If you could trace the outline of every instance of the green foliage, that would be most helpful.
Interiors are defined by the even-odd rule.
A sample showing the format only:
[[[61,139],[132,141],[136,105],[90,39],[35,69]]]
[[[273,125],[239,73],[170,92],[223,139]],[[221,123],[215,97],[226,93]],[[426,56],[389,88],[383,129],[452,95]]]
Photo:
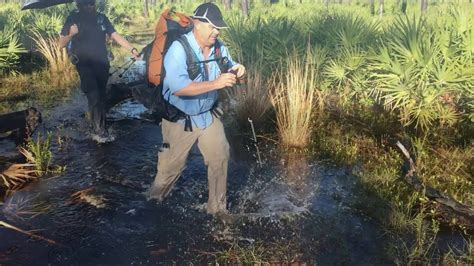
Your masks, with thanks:
[[[4,28],[0,30],[0,76],[4,74],[8,70],[13,69],[18,62],[19,58],[19,55],[26,51],[22,47],[19,41],[18,37],[15,33],[11,28]]]
[[[473,86],[472,62],[463,52],[463,48],[456,44],[453,39],[448,38],[446,29],[433,30],[423,18],[417,18],[399,17],[394,24],[386,33],[379,48],[379,53],[371,67],[372,77],[376,79],[377,89],[380,93],[385,106],[398,113],[401,122],[406,126],[413,125],[425,132],[436,121],[443,125],[452,125],[459,121],[461,114],[457,108],[456,101],[462,93]]]
[[[51,163],[53,158],[53,155],[51,149],[51,143],[52,135],[49,131],[43,141],[41,138],[41,134],[39,133],[36,140],[30,139],[27,144],[27,150],[33,155],[29,159],[31,163],[34,163],[38,172],[42,175],[47,174],[50,170]]]
[[[227,250],[220,251],[215,254],[217,264],[218,263],[229,263],[234,264],[259,265],[267,263],[267,256],[264,246],[260,243],[253,245],[244,246],[236,242],[232,242]]]
[[[44,37],[57,36],[61,29],[64,23],[65,18],[63,14],[57,13],[52,13],[47,15],[40,13],[33,13],[32,18],[31,16],[32,21],[32,25],[28,26],[30,34],[33,31],[38,33],[44,36]]]
[[[251,64],[262,60],[266,66],[267,74],[277,67],[287,57],[288,53],[296,51],[298,55],[303,55],[309,41],[309,35],[301,31],[295,21],[285,18],[279,18],[273,17],[266,19],[259,17],[255,17],[248,19],[241,16],[230,17],[228,21],[230,28],[224,32],[224,38],[231,51],[236,51],[238,54],[238,59],[245,64]]]

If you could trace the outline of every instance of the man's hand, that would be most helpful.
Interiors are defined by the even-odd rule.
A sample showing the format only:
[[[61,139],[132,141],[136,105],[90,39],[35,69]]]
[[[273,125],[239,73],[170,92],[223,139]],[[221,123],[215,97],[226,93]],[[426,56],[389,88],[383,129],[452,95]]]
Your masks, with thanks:
[[[66,47],[69,42],[70,42],[73,37],[79,33],[79,29],[77,25],[76,24],[72,24],[74,25],[71,25],[69,30],[69,34],[65,36],[60,35],[59,43],[60,47],[61,48],[62,48]]]
[[[231,87],[235,85],[237,81],[236,75],[235,75],[231,73],[223,73],[215,80],[214,81],[215,85],[214,83],[216,89],[221,89],[227,87]]]
[[[136,48],[132,48],[131,50],[131,54],[132,54],[134,60],[138,60],[140,59],[140,55],[137,49]]]
[[[74,24],[70,26],[69,35],[70,39],[71,38],[75,35],[79,33],[79,30],[77,25],[75,24]]]
[[[234,73],[235,73],[236,77],[239,79],[243,77],[245,75],[246,71],[245,67],[244,66],[240,64],[236,64],[228,71]]]

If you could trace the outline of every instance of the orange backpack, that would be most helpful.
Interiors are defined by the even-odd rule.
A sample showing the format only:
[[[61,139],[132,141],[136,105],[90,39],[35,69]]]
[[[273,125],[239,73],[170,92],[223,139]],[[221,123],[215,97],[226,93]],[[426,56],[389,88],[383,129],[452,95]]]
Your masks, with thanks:
[[[166,52],[173,41],[177,39],[182,35],[192,30],[193,26],[191,18],[181,13],[174,12],[174,10],[166,9],[161,15],[155,28],[155,39],[151,44],[149,58],[148,56],[147,73],[148,80],[152,85],[158,86],[162,83],[164,76],[162,72],[163,66],[163,60]],[[174,20],[176,16],[178,20]],[[144,58],[147,58],[146,54]]]
[[[213,61],[217,62],[222,73],[227,72],[229,63],[227,57],[221,57],[221,43],[219,39],[214,46],[215,52],[215,58],[210,60],[198,61],[196,56],[187,40],[183,35],[190,32],[193,28],[192,19],[184,14],[167,9],[162,14],[159,19],[155,29],[155,37],[153,41],[144,48],[142,52],[146,63],[146,68],[147,88],[138,88],[134,90],[134,97],[140,101],[143,105],[151,110],[157,121],[161,121],[162,118],[174,122],[185,117],[186,121],[185,130],[192,130],[189,115],[187,115],[173,105],[169,103],[169,99],[165,99],[163,95],[163,81],[166,74],[163,64],[165,55],[171,45],[174,41],[178,41],[184,48],[186,55],[187,72],[188,72],[190,79],[194,80],[202,70],[203,64]]]

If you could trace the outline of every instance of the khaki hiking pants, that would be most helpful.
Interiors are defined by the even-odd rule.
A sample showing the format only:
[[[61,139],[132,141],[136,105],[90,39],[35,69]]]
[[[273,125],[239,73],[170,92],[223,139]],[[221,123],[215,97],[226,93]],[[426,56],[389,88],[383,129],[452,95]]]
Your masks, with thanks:
[[[213,117],[214,121],[208,128],[202,129],[194,127],[192,132],[184,131],[184,125],[168,121],[163,119],[162,124],[163,143],[168,143],[170,148],[162,148],[158,154],[158,158],[157,173],[153,184],[149,191],[149,198],[155,199],[161,202],[168,195],[184,169],[188,155],[194,143],[198,141],[198,147],[208,168],[208,196],[207,213],[212,214],[226,210],[226,197],[227,175],[229,155],[229,144],[226,138],[223,125],[220,119]]]

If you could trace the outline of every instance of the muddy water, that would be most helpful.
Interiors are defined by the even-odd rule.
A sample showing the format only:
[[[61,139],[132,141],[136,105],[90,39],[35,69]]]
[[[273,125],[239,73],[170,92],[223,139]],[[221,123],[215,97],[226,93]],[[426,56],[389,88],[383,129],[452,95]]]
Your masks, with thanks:
[[[160,127],[144,118],[146,110],[140,105],[129,101],[112,110],[108,116],[112,132],[117,137],[114,143],[98,145],[89,138],[83,113],[86,109],[84,97],[78,94],[72,101],[47,112],[41,131],[53,131],[53,150],[56,164],[67,166],[66,171],[56,176],[31,184],[24,189],[5,196],[1,209],[0,220],[55,241],[52,244],[0,227],[0,265],[39,264],[112,264],[202,263],[215,261],[217,252],[232,249],[232,243],[255,250],[262,246],[268,251],[263,259],[277,262],[294,259],[301,262],[324,264],[389,264],[384,258],[386,246],[382,231],[374,221],[352,210],[355,178],[344,170],[323,162],[290,157],[280,158],[272,148],[262,147],[265,160],[263,168],[258,168],[247,137],[229,135],[233,149],[233,158],[229,166],[228,202],[230,211],[235,214],[236,222],[227,226],[205,214],[207,183],[206,169],[197,148],[193,148],[188,161],[188,165],[170,197],[161,205],[146,200],[143,194],[154,178],[157,158],[157,147],[161,140]],[[11,148],[1,144],[3,153]]]

